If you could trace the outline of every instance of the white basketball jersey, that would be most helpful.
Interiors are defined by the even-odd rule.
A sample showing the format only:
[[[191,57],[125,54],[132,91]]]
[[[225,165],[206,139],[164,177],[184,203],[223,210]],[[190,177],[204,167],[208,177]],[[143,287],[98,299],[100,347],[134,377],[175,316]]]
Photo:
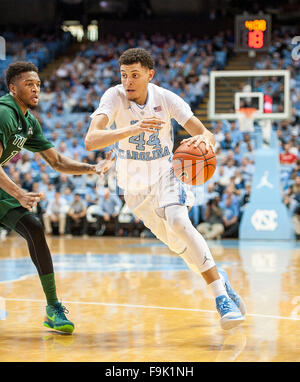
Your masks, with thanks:
[[[164,127],[160,130],[149,132],[142,132],[138,135],[129,137],[119,141],[114,145],[117,158],[116,168],[118,185],[129,192],[132,191],[142,190],[156,183],[163,174],[170,170],[174,140],[171,119],[174,118],[182,127],[193,115],[190,106],[180,97],[168,90],[153,84],[149,82],[148,87],[148,92],[146,104],[141,106],[127,99],[125,91],[122,84],[110,88],[105,92],[101,98],[99,106],[91,116],[91,118],[100,114],[106,114],[109,120],[107,127],[111,126],[115,123],[115,129],[127,127],[145,118],[157,117],[165,121]]]

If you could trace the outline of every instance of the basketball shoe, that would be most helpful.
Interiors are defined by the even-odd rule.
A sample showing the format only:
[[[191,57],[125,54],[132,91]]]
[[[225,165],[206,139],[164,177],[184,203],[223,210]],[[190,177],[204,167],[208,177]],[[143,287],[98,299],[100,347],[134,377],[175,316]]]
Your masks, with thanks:
[[[222,329],[227,330],[235,327],[242,323],[245,319],[242,315],[239,309],[231,299],[224,295],[222,295],[216,298],[216,307],[221,317],[220,323],[222,328]]]
[[[46,306],[46,315],[45,320],[43,324],[45,327],[53,329],[62,332],[71,334],[73,332],[74,328],[74,324],[66,318],[65,313],[69,313],[65,306],[64,306],[59,302],[54,305],[50,305]]]
[[[239,309],[243,316],[246,314],[246,306],[244,302],[240,296],[235,292],[229,281],[229,279],[227,273],[224,269],[218,268],[218,271],[219,273],[222,277],[225,285],[226,291],[228,295],[235,304]]]

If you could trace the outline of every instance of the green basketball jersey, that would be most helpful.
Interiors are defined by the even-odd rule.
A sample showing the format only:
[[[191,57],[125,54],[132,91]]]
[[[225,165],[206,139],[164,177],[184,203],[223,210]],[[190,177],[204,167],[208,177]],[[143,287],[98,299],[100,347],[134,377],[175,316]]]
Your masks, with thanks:
[[[25,116],[11,95],[8,94],[0,98],[0,141],[3,147],[3,151],[0,160],[0,166],[4,165],[19,152],[24,148],[33,152],[38,152],[46,150],[54,146],[53,144],[46,139],[43,133],[40,125],[36,118],[28,110]],[[14,198],[1,189],[1,184],[0,186],[0,219],[4,217],[10,210],[15,208],[20,207],[20,203]]]
[[[8,94],[0,98],[0,138],[3,148],[3,152],[0,158],[0,165],[2,166],[8,162],[12,158],[23,148],[35,152],[43,151],[53,147],[53,144],[48,141],[43,134],[42,129],[38,121],[28,110],[25,116],[18,105],[10,94]]]

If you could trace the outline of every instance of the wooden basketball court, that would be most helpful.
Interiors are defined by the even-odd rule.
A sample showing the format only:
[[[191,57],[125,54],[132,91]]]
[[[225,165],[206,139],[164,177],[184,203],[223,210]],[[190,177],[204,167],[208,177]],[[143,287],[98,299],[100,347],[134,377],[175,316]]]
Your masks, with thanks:
[[[12,235],[0,244],[0,362],[17,361],[67,361],[127,362],[138,361],[166,362],[235,361],[300,361],[300,246],[293,243],[251,243],[243,244],[236,241],[209,242],[216,262],[227,270],[232,284],[245,300],[248,312],[245,323],[240,327],[224,332],[220,327],[212,296],[200,277],[188,269],[182,259],[172,253],[159,241],[152,239],[119,238],[99,237],[81,238],[47,237],[52,252],[59,298],[71,313],[67,316],[75,323],[74,335],[63,335],[42,326],[46,304],[36,271],[30,260],[25,241],[20,237]]]

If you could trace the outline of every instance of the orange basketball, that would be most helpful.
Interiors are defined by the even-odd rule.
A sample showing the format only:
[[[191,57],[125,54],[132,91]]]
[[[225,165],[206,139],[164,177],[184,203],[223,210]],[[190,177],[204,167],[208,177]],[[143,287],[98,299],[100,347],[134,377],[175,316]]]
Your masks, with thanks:
[[[174,152],[172,165],[174,172],[175,176],[183,182],[190,185],[200,185],[208,181],[213,175],[215,171],[217,162],[214,151],[210,148],[207,152],[205,143],[201,142],[199,146],[195,148],[192,143],[189,147],[186,143],[182,143]]]

